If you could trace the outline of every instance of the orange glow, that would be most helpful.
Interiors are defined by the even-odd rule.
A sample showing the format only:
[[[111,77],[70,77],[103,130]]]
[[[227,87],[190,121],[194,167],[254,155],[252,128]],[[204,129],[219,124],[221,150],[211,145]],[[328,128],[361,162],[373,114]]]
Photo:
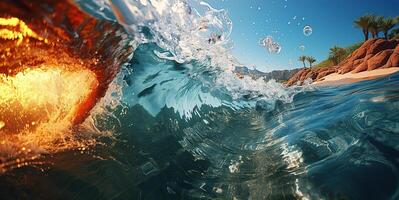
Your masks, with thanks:
[[[26,25],[23,21],[18,19],[18,18],[13,17],[11,18],[0,18],[0,26],[6,26],[6,28],[4,28],[0,29],[0,38],[2,39],[6,39],[11,40],[18,39],[17,45],[21,44],[24,38],[24,37],[28,37],[47,42],[47,40],[39,36]],[[12,30],[15,29],[17,30]]]
[[[58,151],[62,149],[79,146],[80,144],[75,141],[73,134],[70,130],[73,120],[80,105],[85,102],[94,88],[99,85],[94,73],[89,70],[85,69],[70,71],[63,70],[59,68],[40,68],[27,69],[18,73],[14,76],[10,76],[0,75],[0,152],[21,158],[27,157],[18,155],[26,155],[36,157],[40,152]],[[10,162],[0,163],[0,172],[6,169]],[[2,154],[3,158],[9,157]]]
[[[97,73],[90,69],[92,61],[84,60],[72,55],[67,48],[56,47],[31,29],[20,19],[13,17],[11,18],[0,18],[0,40],[10,40],[11,42],[2,43],[3,53],[1,57],[3,62],[0,68],[0,101],[0,172],[13,168],[35,163],[38,156],[45,152],[57,152],[64,149],[82,147],[93,142],[85,139],[84,144],[77,140],[72,128],[83,121],[97,100],[100,86]],[[34,39],[39,42],[30,43],[28,39]]]
[[[14,76],[10,77],[4,75],[0,75],[0,108],[10,114],[15,114],[20,112],[32,116],[29,122],[27,120],[25,126],[35,125],[35,120],[44,121],[52,121],[52,122],[65,120],[72,121],[78,107],[98,84],[94,73],[89,70],[70,71],[66,71],[56,68],[51,68],[45,69],[37,68],[35,69],[28,69],[18,73]],[[8,128],[7,119],[0,119],[5,122],[4,128]],[[21,126],[21,124],[17,124],[16,126]]]
[[[0,132],[7,133],[7,135],[12,135],[19,132],[25,132],[25,136],[35,133],[34,135],[40,134],[40,138],[30,138],[30,142],[47,142],[53,139],[53,134],[59,134],[70,128],[72,122],[80,105],[87,99],[91,92],[98,84],[95,74],[89,70],[84,69],[73,71],[66,71],[55,67],[46,69],[42,68],[28,69],[20,72],[13,76],[0,75],[0,121],[2,122]]]

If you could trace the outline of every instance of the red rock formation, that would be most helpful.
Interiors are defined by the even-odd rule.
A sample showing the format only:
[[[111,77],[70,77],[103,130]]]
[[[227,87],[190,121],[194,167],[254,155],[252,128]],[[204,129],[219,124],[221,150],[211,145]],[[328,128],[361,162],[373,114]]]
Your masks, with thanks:
[[[310,70],[306,68],[305,68],[301,70],[300,71],[293,75],[294,76],[290,78],[287,83],[288,86],[296,85],[298,82],[298,84],[302,84],[306,75]]]
[[[334,68],[321,68],[318,72],[318,74],[315,80],[322,80],[322,78],[328,75],[336,72],[336,69]]]
[[[386,64],[389,58],[393,52],[395,50],[391,49],[387,49],[378,53],[374,56],[367,60],[367,69],[368,71],[376,69],[381,67]]]
[[[345,59],[337,66],[328,67],[324,68],[312,69],[304,69],[300,71],[289,79],[286,85],[291,86],[297,84],[302,85],[306,79],[310,79],[314,81],[323,79],[323,77],[336,72],[341,74],[350,73],[348,72],[355,73],[373,70],[381,68],[399,67],[399,40],[370,39],[362,44],[361,46]]]
[[[397,45],[395,49],[394,50],[394,51],[387,62],[382,68],[396,67],[399,66],[399,45]]]

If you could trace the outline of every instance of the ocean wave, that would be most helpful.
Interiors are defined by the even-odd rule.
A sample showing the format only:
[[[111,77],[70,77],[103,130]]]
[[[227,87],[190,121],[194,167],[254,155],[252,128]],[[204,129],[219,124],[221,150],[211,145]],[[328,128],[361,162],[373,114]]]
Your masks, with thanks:
[[[276,101],[291,102],[295,94],[299,92],[304,88],[286,88],[281,84],[274,81],[254,80],[249,77],[240,78],[233,72],[235,67],[240,65],[230,52],[232,45],[230,38],[233,24],[225,10],[212,8],[209,4],[204,2],[176,0],[162,1],[131,1],[120,0],[116,1],[78,1],[79,5],[90,13],[108,20],[114,20],[123,25],[130,35],[139,45],[135,53],[140,55],[135,57],[129,66],[133,69],[126,69],[134,72],[130,75],[125,75],[132,86],[130,93],[125,89],[126,96],[131,96],[130,103],[140,101],[150,113],[156,114],[165,106],[174,108],[182,116],[191,117],[195,107],[199,108],[203,105],[217,106],[226,105],[235,108],[258,105],[271,110]],[[151,100],[146,103],[146,98]],[[139,100],[133,100],[139,96]]]
[[[74,127],[67,135],[86,143],[80,146],[75,144],[58,150],[38,152],[39,157],[32,157],[26,160],[17,153],[5,155],[15,160],[0,163],[8,169],[1,174],[0,183],[5,199],[28,196],[33,198],[130,199],[368,199],[398,199],[398,148],[397,144],[399,99],[398,95],[399,75],[338,87],[317,88],[310,86],[287,88],[275,81],[255,80],[249,77],[239,77],[231,70],[239,63],[230,55],[231,42],[229,38],[232,26],[225,10],[218,10],[203,2],[195,6],[183,1],[166,1],[146,0],[134,1],[116,0],[112,1],[76,1],[78,5],[93,16],[123,25],[130,36],[117,32],[126,44],[112,43],[101,48],[114,53],[103,55],[106,59],[118,64],[113,71],[115,76],[106,80],[109,85],[83,122]],[[132,58],[125,62],[123,54],[125,49],[134,50]],[[65,136],[65,132],[57,131],[52,133]],[[194,8],[202,8],[203,12]]]

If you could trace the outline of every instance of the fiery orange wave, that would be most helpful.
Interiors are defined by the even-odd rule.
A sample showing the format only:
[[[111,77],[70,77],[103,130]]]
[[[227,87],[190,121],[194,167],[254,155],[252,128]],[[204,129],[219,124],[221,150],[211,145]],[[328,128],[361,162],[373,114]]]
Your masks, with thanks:
[[[96,74],[92,71],[79,59],[66,56],[62,59],[69,61],[64,63],[47,54],[52,51],[47,51],[29,43],[31,38],[45,43],[49,41],[40,36],[32,30],[20,19],[13,17],[11,18],[0,18],[0,39],[8,40],[7,48],[2,49],[5,53],[1,55],[6,61],[5,67],[17,64],[19,67],[9,68],[7,72],[0,75],[0,155],[3,160],[0,164],[0,171],[8,167],[19,167],[34,160],[40,152],[58,150],[77,145],[74,140],[70,129],[78,118],[89,111],[86,104],[91,99],[99,85]],[[23,63],[13,63],[14,54],[20,54],[27,57],[34,55],[43,58],[45,62],[32,65],[27,65]],[[21,45],[38,52],[32,54],[30,50],[20,52],[11,50]],[[9,156],[18,158],[7,162]]]
[[[127,48],[123,51],[117,47],[128,43],[121,28],[92,18],[68,2],[48,1],[44,0],[40,3],[47,6],[39,6],[27,0],[10,1],[0,2],[0,171],[31,164],[43,152],[56,152],[63,149],[76,147],[85,149],[84,145],[92,143],[92,140],[82,141],[76,140],[74,128],[83,122],[99,99],[103,97],[109,85],[119,70],[121,63],[125,62],[131,53],[132,49]],[[54,11],[40,10],[44,7],[52,7]]]

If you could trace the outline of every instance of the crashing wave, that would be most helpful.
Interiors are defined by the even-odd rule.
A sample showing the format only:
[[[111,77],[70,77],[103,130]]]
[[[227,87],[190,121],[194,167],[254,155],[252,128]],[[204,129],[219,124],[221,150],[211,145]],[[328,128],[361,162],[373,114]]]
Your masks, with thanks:
[[[151,64],[145,67],[155,69],[146,69],[147,73],[133,74],[134,83],[132,91],[136,94],[148,89],[154,92],[158,98],[162,96],[166,98],[156,102],[140,99],[140,103],[146,107],[154,115],[158,113],[163,106],[172,107],[183,116],[190,117],[195,108],[199,108],[203,105],[219,106],[224,104],[234,107],[241,107],[245,105],[256,105],[257,98],[269,103],[268,109],[272,108],[275,101],[291,102],[294,95],[298,92],[294,89],[287,89],[280,84],[272,81],[254,80],[249,77],[241,80],[237,75],[232,72],[239,63],[231,54],[232,43],[230,36],[233,26],[232,22],[228,16],[227,10],[213,8],[208,4],[204,2],[177,0],[152,0],[130,1],[126,0],[106,1],[95,1],[81,0],[77,3],[91,14],[110,20],[114,20],[123,25],[137,43],[150,46],[157,44],[153,51],[140,55],[154,60],[153,54],[162,60],[169,60],[188,70],[187,76],[172,77],[166,74],[167,67],[157,67]],[[144,80],[151,74],[159,74],[150,86],[148,82],[142,84],[138,80]],[[173,89],[156,84],[170,79],[174,79],[173,84],[167,85]],[[147,59],[135,57],[140,60],[140,64],[146,63]],[[247,99],[254,99],[255,103],[247,103]],[[226,95],[231,97],[225,99],[219,99]],[[160,77],[161,71],[166,73]],[[240,98],[246,100],[240,102]]]
[[[208,4],[204,2],[189,2],[197,4],[194,6],[183,0],[170,0],[166,1],[152,0],[131,1],[125,0],[117,0],[115,1],[78,1],[79,4],[89,12],[97,14],[102,13],[100,17],[107,13],[113,13],[117,21],[124,26],[134,39],[143,43],[155,42],[158,46],[172,54],[175,61],[182,63],[196,60],[209,66],[218,67],[225,69],[232,69],[238,63],[229,52],[232,46],[230,36],[233,26],[232,22],[228,16],[226,11],[222,9],[218,10],[213,8]]]

